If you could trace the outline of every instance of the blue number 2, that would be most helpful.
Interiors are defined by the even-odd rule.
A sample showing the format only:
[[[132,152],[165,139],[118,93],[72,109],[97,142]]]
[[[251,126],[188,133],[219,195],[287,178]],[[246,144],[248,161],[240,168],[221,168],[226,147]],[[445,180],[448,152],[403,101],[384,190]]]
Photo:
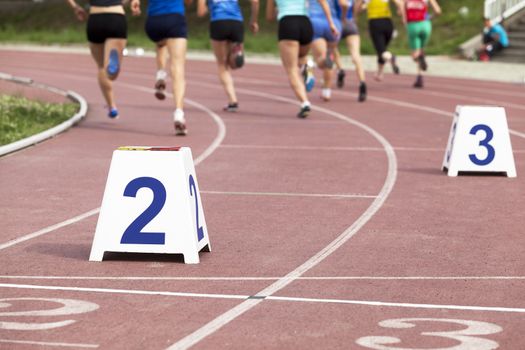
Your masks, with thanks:
[[[199,226],[199,208],[198,203],[197,192],[195,183],[194,179],[192,175],[190,175],[189,178],[190,195],[195,197],[196,216],[196,220],[197,232],[198,241],[202,240],[204,237],[204,231],[202,226]]]
[[[165,243],[165,232],[143,232],[141,231],[149,222],[155,218],[158,213],[162,210],[166,200],[166,191],[164,185],[157,179],[149,177],[139,177],[129,182],[124,191],[124,196],[129,197],[135,197],[139,189],[144,188],[148,188],[152,190],[154,195],[152,202],[148,208],[131,223],[125,231],[121,239],[121,244],[159,244],[161,245]]]
[[[487,150],[487,156],[485,159],[481,159],[477,158],[475,154],[469,154],[469,158],[474,164],[483,166],[490,164],[494,160],[495,156],[495,149],[489,143],[493,138],[493,133],[492,129],[488,126],[483,124],[479,124],[472,127],[469,134],[473,135],[477,134],[480,130],[485,132],[485,138],[479,142],[479,146],[485,147]]]

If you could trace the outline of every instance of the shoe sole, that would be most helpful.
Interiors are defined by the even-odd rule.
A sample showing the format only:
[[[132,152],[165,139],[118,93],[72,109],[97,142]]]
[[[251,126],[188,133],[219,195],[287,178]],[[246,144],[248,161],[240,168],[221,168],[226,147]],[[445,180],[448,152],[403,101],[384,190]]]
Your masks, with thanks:
[[[301,110],[297,115],[298,118],[303,119],[307,118],[309,115],[311,110]]]
[[[109,62],[107,67],[107,71],[108,75],[112,76],[116,76],[118,74],[119,70],[119,58],[118,53],[116,49],[112,49],[110,52],[109,58]]]

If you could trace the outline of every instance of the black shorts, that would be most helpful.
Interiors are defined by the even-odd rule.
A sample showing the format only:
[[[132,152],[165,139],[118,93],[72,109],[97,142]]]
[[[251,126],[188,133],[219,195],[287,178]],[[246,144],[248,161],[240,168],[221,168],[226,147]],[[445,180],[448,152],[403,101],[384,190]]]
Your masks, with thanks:
[[[187,38],[187,28],[186,19],[184,15],[177,13],[173,13],[171,14],[167,14],[150,16],[146,19],[145,28],[146,33],[150,39],[155,42],[159,42],[171,38]]]
[[[244,29],[243,22],[235,20],[219,20],[210,22],[209,30],[211,39],[217,41],[226,41],[242,43],[244,39]]]
[[[357,25],[354,19],[350,19],[343,22],[342,27],[342,31],[341,36],[342,38],[346,38],[348,36],[355,35],[359,35],[359,30]]]
[[[102,13],[100,14],[93,14],[89,15],[86,28],[87,38],[89,42],[99,44],[104,43],[106,39],[115,38],[127,39],[127,24],[125,16],[121,14],[111,13]]]
[[[278,37],[279,41],[284,40],[289,40],[298,41],[301,46],[311,44],[313,37],[313,28],[309,18],[306,16],[284,16],[279,22],[278,33]]]

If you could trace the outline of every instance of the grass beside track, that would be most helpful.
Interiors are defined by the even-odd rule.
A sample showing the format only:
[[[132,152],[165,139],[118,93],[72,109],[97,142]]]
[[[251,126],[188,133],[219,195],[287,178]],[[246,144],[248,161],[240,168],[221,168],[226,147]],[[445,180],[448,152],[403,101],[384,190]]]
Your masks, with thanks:
[[[78,110],[78,105],[71,103],[50,103],[32,100],[22,97],[7,95],[0,95],[0,145],[8,144],[51,128],[59,124],[73,116]]]
[[[7,1],[11,6],[3,4],[7,0],[0,0],[0,42],[9,43],[68,44],[86,44],[85,24],[78,22],[67,4],[62,0],[47,0],[37,3],[26,0],[12,1]],[[483,0],[438,0],[443,10],[443,15],[433,19],[433,32],[432,37],[426,50],[427,54],[453,55],[457,53],[457,47],[463,42],[480,32],[483,26],[482,18],[483,6]],[[261,32],[255,37],[246,29],[245,42],[245,48],[248,52],[277,54],[277,41],[276,34],[277,26],[275,22],[267,22],[264,18],[266,0],[260,0],[261,7],[260,16],[260,22]],[[189,32],[188,48],[196,50],[210,50],[208,31],[209,18],[196,18],[195,3],[187,8],[187,16]],[[128,46],[153,49],[153,45],[144,32],[145,8],[141,17],[137,18],[128,16],[128,25],[129,31]],[[395,25],[399,34],[392,42],[391,47],[393,52],[397,54],[409,54],[405,28],[399,21],[399,16],[394,16]],[[359,19],[359,26],[362,36],[362,53],[373,55],[374,51],[368,35],[366,14],[362,13]],[[241,0],[245,19],[249,18],[249,1]],[[458,12],[461,7],[465,7],[469,10],[467,15],[462,15]],[[77,0],[80,5],[88,1]]]

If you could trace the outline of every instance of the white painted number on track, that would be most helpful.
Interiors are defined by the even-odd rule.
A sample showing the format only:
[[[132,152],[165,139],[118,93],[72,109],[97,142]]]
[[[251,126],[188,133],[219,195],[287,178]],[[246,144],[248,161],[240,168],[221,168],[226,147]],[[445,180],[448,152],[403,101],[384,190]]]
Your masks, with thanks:
[[[4,319],[7,317],[32,316],[44,317],[47,316],[61,316],[85,313],[93,311],[99,308],[98,304],[79,300],[51,298],[5,298],[0,300],[0,309],[12,307],[14,305],[23,306],[24,311],[6,311],[0,312],[0,319]],[[0,321],[0,329],[19,330],[43,330],[67,326],[77,321],[73,320],[65,320],[63,321],[46,323],[14,322],[8,322]],[[62,306],[54,309],[32,310],[27,309],[27,302],[48,302],[62,304]]]
[[[501,327],[495,324],[485,322],[455,319],[413,318],[407,318],[403,319],[392,319],[381,321],[379,325],[385,328],[403,329],[415,327],[417,322],[439,322],[452,323],[467,326],[464,329],[446,332],[422,332],[421,336],[440,337],[456,340],[461,343],[454,346],[443,348],[432,348],[424,347],[429,350],[486,350],[496,349],[500,346],[497,342],[487,339],[474,336],[488,335],[498,333],[502,331]],[[420,350],[420,348],[409,348],[388,346],[391,344],[396,344],[401,343],[401,339],[395,337],[383,336],[368,336],[357,339],[356,343],[364,347],[380,350]]]

